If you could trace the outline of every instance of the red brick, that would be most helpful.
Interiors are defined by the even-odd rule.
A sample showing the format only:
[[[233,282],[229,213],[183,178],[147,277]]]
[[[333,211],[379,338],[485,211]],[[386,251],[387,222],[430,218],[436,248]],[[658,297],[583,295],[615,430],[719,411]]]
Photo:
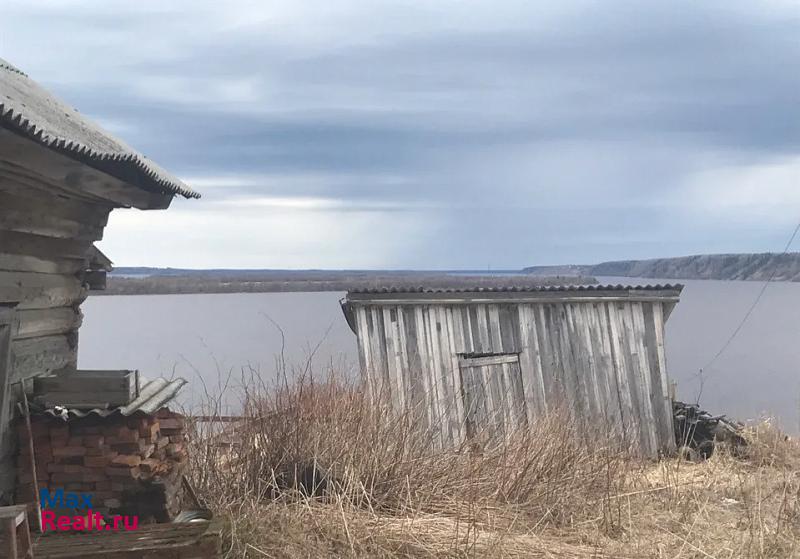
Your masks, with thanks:
[[[77,436],[96,435],[100,434],[102,431],[101,427],[96,425],[80,425],[76,426],[72,426],[70,430],[73,434]]]
[[[94,492],[94,483],[78,482],[72,482],[68,483],[63,487],[65,491],[80,492]]]
[[[84,458],[84,462],[85,466],[89,467],[98,468],[105,468],[109,463],[109,459],[105,456],[88,456]]]
[[[58,473],[53,473],[50,477],[51,482],[55,484],[82,483],[86,481],[82,472],[72,473],[60,472],[56,472]]]
[[[122,454],[115,457],[110,460],[111,465],[116,466],[125,466],[130,467],[139,466],[141,462],[140,456],[136,455],[126,455]]]
[[[85,435],[83,438],[83,445],[88,448],[102,448],[104,444],[105,438],[103,435]]]
[[[75,457],[84,456],[86,453],[86,448],[79,446],[63,446],[59,447],[55,447],[51,450],[54,457]]]
[[[159,419],[159,426],[162,431],[169,430],[182,430],[184,427],[184,422],[182,418],[165,418],[163,419]]]
[[[38,422],[31,422],[31,432],[34,439],[45,437],[49,438],[50,431],[46,423]],[[26,422],[22,421],[17,424],[16,429],[17,435],[20,440],[28,440],[28,430]]]
[[[120,443],[133,443],[137,442],[139,438],[139,434],[138,429],[134,430],[127,427],[118,427],[113,436],[108,438],[111,444]]]
[[[137,479],[140,475],[140,471],[138,467],[109,467],[105,469],[106,474],[112,477],[119,478],[124,478]]]
[[[55,425],[50,428],[50,439],[69,439],[69,427],[65,424],[61,425]]]
[[[133,454],[137,455],[141,453],[143,449],[148,444],[144,441],[141,440],[137,443],[127,443],[115,444],[111,445],[111,449],[115,452],[121,454]]]
[[[49,438],[42,442],[34,444],[34,452],[38,459],[39,454],[51,454],[51,450],[52,446]],[[30,456],[30,448],[27,443],[19,447],[20,454],[26,456]]]
[[[84,481],[94,483],[105,481],[107,480],[107,476],[105,474],[105,469],[91,469],[84,472]]]
[[[153,423],[151,424],[147,424],[140,426],[139,431],[140,438],[146,438],[144,439],[153,440],[159,437],[159,423]]]

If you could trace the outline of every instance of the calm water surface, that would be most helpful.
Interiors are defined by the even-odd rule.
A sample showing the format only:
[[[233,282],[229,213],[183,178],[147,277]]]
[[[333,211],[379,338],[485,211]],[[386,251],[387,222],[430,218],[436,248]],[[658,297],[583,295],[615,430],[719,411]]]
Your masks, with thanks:
[[[319,293],[218,294],[91,297],[84,305],[85,321],[81,331],[80,366],[84,368],[138,368],[145,376],[182,376],[191,381],[189,394],[196,396],[204,383],[212,390],[232,371],[231,382],[235,385],[242,369],[259,370],[266,379],[275,379],[276,359],[281,352],[281,335],[271,320],[280,325],[285,337],[284,352],[286,363],[304,368],[311,355],[311,369],[321,376],[330,366],[354,377],[358,368],[355,337],[346,324],[338,302],[344,293]],[[720,349],[761,289],[761,282],[683,281],[687,286],[667,325],[667,355],[670,374],[678,382],[679,398],[695,401],[699,393],[701,404],[711,411],[749,420],[766,414],[778,418],[785,429],[797,433],[800,414],[800,283],[771,283],[761,302],[735,340],[715,365],[701,376],[697,372]],[[654,283],[658,281],[625,278],[603,278],[618,283]]]

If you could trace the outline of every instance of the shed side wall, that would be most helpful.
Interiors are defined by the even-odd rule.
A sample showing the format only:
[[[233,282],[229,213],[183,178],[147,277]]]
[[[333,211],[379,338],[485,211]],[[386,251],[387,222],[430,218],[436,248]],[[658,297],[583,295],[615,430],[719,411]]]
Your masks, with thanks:
[[[460,392],[459,354],[519,353],[526,407],[529,418],[535,418],[565,403],[576,418],[607,422],[644,454],[651,456],[674,449],[671,404],[668,398],[663,341],[663,304],[659,302],[603,302],[424,304],[355,304],[354,309],[361,363],[371,390],[389,397],[396,410],[416,410],[430,427],[441,433],[441,444],[459,443],[465,437],[463,403]]]

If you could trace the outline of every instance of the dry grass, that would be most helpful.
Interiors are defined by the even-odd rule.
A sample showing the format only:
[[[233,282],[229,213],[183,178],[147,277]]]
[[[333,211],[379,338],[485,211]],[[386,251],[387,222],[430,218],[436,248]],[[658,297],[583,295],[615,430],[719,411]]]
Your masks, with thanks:
[[[228,557],[549,557],[568,558],[623,557],[683,558],[800,557],[800,447],[764,423],[747,434],[751,443],[746,457],[736,458],[723,450],[704,463],[692,464],[671,459],[655,463],[635,459],[603,429],[593,432],[570,421],[563,410],[539,421],[532,428],[492,447],[439,449],[428,425],[411,414],[396,417],[380,404],[370,405],[357,387],[330,379],[323,384],[304,382],[270,391],[255,382],[248,383],[244,401],[246,421],[238,425],[195,424],[192,459],[192,481],[211,508],[231,519]]]

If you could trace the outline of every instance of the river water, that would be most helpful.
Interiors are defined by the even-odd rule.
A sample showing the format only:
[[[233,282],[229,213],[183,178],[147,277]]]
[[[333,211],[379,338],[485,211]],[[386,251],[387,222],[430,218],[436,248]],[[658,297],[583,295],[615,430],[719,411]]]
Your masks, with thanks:
[[[80,338],[79,364],[83,368],[116,368],[139,369],[144,376],[181,376],[190,381],[189,396],[196,397],[204,388],[216,392],[222,383],[236,386],[243,371],[258,371],[267,381],[274,379],[278,362],[285,362],[290,369],[313,372],[319,378],[332,368],[355,379],[358,368],[355,337],[346,324],[339,305],[343,292],[301,293],[93,296],[83,304],[85,319]],[[768,416],[776,418],[785,429],[796,434],[800,426],[800,283],[773,283],[727,350],[701,375],[699,371],[722,347],[759,293],[761,282],[705,281],[686,281],[681,300],[667,323],[667,357],[670,376],[678,382],[679,398],[700,402],[707,410],[746,420]],[[613,283],[655,283],[659,281],[624,278],[600,278]]]

